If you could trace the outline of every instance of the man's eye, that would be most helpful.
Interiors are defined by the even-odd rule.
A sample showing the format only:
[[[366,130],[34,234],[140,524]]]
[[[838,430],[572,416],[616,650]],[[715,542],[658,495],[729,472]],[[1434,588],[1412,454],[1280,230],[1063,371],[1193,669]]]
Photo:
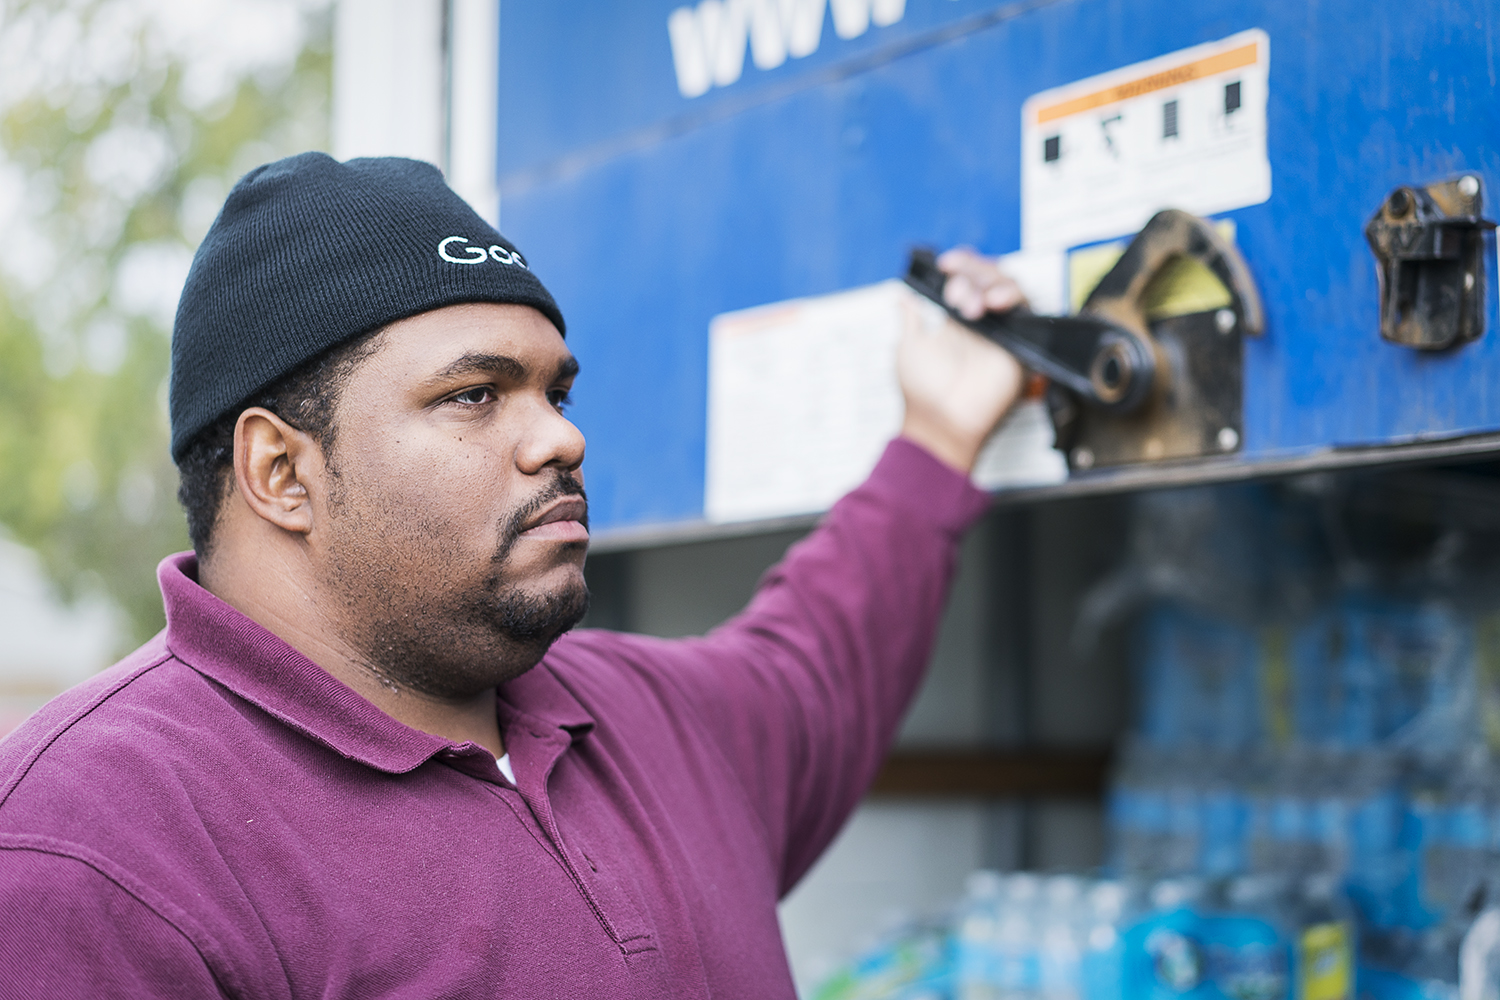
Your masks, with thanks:
[[[452,401],[466,405],[479,405],[492,401],[495,395],[489,386],[481,386],[466,390],[452,397]]]
[[[561,412],[571,405],[572,401],[570,391],[561,389],[551,391],[548,395],[549,402],[560,412]]]

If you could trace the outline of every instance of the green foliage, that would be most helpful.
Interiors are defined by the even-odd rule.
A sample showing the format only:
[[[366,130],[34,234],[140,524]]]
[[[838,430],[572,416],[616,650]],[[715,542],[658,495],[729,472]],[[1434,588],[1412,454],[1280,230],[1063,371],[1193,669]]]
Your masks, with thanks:
[[[167,446],[166,385],[172,307],[191,253],[235,178],[260,162],[327,144],[330,58],[327,10],[293,6],[296,32],[285,58],[237,68],[218,89],[204,83],[204,59],[188,44],[156,45],[147,0],[96,0],[80,3],[9,3],[0,14],[0,64],[15,58],[71,58],[81,72],[38,65],[21,92],[0,92],[0,322],[0,523],[17,541],[35,548],[65,596],[99,585],[127,612],[134,643],[163,625],[153,569],[161,557],[188,545]],[[91,39],[127,27],[112,53],[114,72],[88,73]]]

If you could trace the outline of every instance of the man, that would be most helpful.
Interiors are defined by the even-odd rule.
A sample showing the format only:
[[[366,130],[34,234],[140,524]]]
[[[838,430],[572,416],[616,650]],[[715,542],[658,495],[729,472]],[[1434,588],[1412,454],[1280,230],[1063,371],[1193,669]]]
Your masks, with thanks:
[[[986,505],[964,473],[1017,392],[1020,371],[1008,354],[953,326],[909,333],[899,360],[907,417],[877,470],[768,576],[748,610],[707,638],[672,642],[588,630],[563,637],[586,610],[583,439],[563,413],[576,370],[559,310],[518,251],[472,213],[425,163],[302,155],[257,169],[237,185],[194,260],[173,332],[172,439],[195,549],[160,565],[168,628],[131,657],[45,707],[0,746],[0,993],[6,996],[461,997],[791,997],[774,907],[833,837],[874,776],[927,657],[961,534]],[[1014,303],[1015,291],[973,254],[948,258],[955,299],[970,313]]]

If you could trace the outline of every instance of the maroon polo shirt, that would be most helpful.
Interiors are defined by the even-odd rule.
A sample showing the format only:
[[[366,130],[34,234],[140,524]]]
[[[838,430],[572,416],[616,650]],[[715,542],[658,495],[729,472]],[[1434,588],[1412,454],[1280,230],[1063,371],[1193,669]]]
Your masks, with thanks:
[[[774,907],[830,842],[875,775],[927,660],[961,534],[986,505],[983,494],[915,445],[893,442],[873,474],[765,579],[747,610],[706,638],[670,641],[586,629],[561,639],[534,670],[499,689],[497,713],[519,784],[507,782],[486,750],[414,730],[388,716],[277,637],[199,587],[190,553],[165,559],[159,571],[169,626],[126,660],[51,702],[0,744],[0,997],[346,997],[790,998],[793,992]]]

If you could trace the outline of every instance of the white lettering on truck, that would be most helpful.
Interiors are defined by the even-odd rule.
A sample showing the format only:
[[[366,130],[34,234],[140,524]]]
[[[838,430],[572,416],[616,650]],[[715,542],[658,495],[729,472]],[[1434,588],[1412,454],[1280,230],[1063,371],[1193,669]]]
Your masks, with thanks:
[[[667,24],[679,90],[685,98],[699,97],[714,86],[728,86],[741,78],[747,42],[755,67],[765,70],[781,66],[788,57],[802,58],[818,50],[827,7],[831,9],[835,32],[840,38],[851,39],[864,34],[871,24],[887,27],[903,19],[906,0],[703,0],[694,6],[679,7],[669,15]]]

